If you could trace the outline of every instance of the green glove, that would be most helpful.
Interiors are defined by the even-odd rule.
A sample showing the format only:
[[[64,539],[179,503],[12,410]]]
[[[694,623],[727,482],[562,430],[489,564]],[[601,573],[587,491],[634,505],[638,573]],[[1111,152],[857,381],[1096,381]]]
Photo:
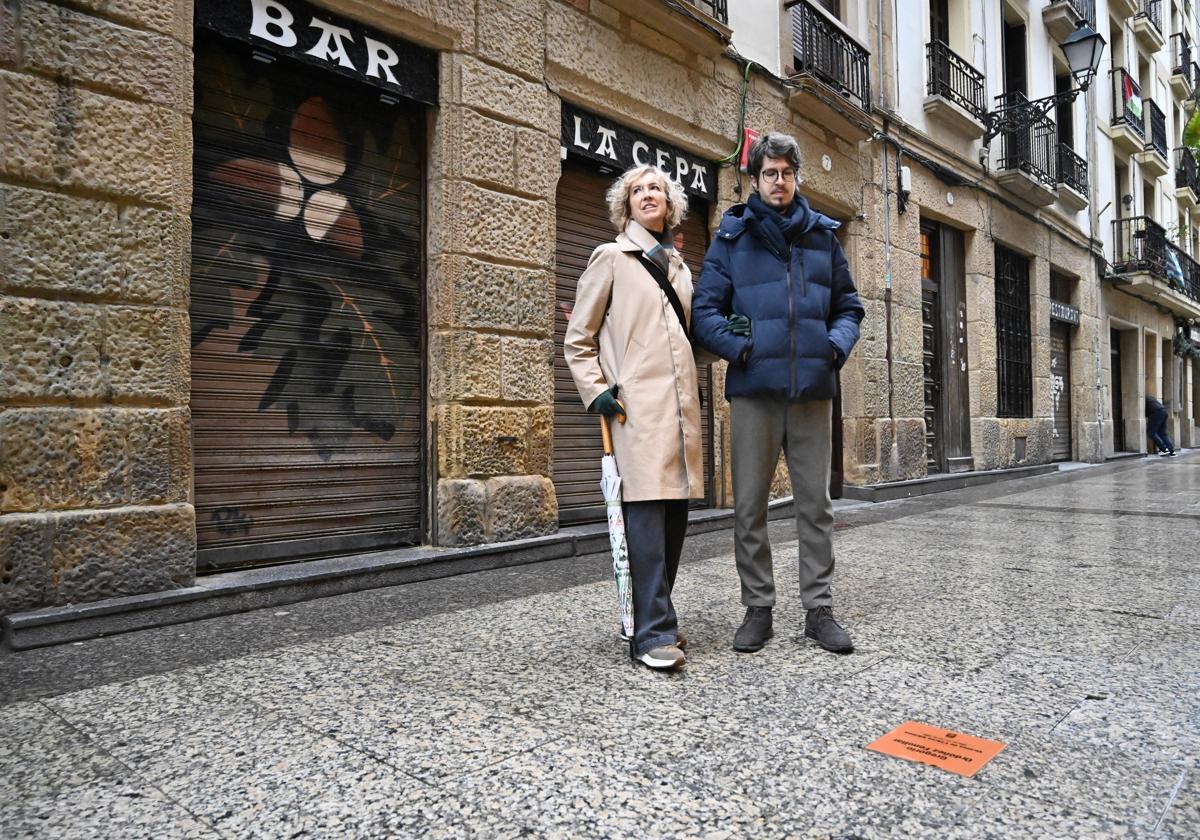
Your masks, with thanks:
[[[735,335],[751,337],[751,321],[746,315],[734,314],[727,317],[727,325],[730,333]]]
[[[626,413],[623,407],[616,397],[619,386],[615,386],[601,393],[587,409],[594,413],[598,413],[610,418],[619,414],[621,422],[625,422]]]

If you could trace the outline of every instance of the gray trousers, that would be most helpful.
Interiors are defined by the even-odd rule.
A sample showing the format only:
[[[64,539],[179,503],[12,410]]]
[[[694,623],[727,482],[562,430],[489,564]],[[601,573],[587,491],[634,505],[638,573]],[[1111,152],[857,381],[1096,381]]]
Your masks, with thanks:
[[[769,491],[781,449],[784,453],[791,482],[799,552],[799,578],[803,604],[806,610],[832,604],[830,585],[834,569],[832,543],[833,509],[829,491],[832,436],[831,400],[795,403],[771,397],[732,397],[731,406],[732,477],[735,500],[735,556],[740,579],[742,603],[747,606],[773,606],[776,599],[771,552],[767,527],[767,507]]]

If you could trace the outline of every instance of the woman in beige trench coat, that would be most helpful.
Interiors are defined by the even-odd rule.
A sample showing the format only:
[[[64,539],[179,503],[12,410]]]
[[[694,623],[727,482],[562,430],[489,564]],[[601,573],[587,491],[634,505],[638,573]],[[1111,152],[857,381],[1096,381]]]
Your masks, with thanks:
[[[635,656],[648,667],[665,669],[683,666],[685,641],[679,634],[671,597],[687,525],[688,499],[703,497],[700,411],[696,365],[688,333],[669,298],[643,260],[657,266],[675,292],[690,328],[692,285],[690,271],[674,248],[672,230],[686,215],[686,197],[681,187],[656,167],[637,166],[622,174],[608,191],[609,215],[618,233],[615,240],[597,247],[578,283],[575,302],[564,340],[565,357],[585,407],[610,418],[615,459],[622,479],[623,508],[633,589]]]

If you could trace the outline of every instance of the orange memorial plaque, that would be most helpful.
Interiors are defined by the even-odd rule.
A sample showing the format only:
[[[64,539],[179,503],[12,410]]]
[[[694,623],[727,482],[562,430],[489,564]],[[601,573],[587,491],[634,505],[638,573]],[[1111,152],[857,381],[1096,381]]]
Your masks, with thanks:
[[[908,721],[869,745],[869,749],[891,756],[927,764],[964,776],[972,776],[1006,747],[1003,743],[931,726],[917,721]]]

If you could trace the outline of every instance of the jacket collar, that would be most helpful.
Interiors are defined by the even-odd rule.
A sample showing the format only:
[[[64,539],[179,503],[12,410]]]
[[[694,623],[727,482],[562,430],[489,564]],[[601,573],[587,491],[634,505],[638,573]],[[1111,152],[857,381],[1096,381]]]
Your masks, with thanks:
[[[634,220],[630,220],[627,225],[626,230],[617,235],[616,242],[623,252],[646,252],[655,245],[660,243],[658,239]],[[673,280],[678,268],[684,264],[683,259],[672,245],[663,249],[668,253],[669,263],[668,277]]]

